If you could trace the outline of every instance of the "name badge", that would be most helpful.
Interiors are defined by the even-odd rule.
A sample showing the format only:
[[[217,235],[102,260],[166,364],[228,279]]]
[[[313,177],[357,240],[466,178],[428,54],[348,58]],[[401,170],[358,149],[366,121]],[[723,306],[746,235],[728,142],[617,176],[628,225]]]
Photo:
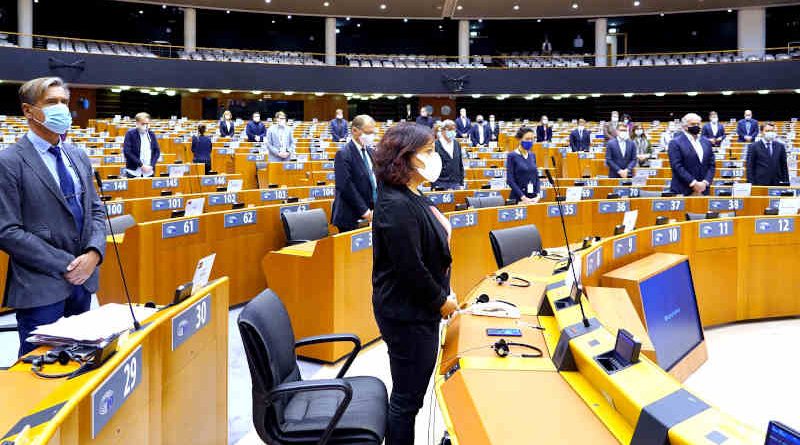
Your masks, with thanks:
[[[532,183],[530,181],[527,185],[527,194],[533,194],[534,192],[534,187]]]

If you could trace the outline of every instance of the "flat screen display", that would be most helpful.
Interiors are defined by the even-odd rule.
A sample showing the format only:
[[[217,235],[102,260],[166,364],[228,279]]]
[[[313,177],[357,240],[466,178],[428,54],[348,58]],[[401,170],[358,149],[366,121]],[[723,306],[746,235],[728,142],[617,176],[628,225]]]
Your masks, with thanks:
[[[771,421],[769,424],[765,441],[765,445],[800,445],[800,435],[795,431],[779,422]]]
[[[626,335],[621,331],[618,331],[615,347],[615,351],[619,357],[627,363],[631,363],[631,362],[635,347],[635,340],[632,338]]]
[[[692,277],[688,261],[684,261],[642,282],[640,286],[643,310],[649,335],[655,348],[657,362],[663,369],[668,371],[678,362],[703,341],[703,335]]]

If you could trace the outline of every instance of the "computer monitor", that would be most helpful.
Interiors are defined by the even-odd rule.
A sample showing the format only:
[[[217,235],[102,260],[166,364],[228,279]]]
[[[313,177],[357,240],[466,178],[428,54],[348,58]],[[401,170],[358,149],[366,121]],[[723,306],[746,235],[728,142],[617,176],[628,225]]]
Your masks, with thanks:
[[[685,260],[641,282],[640,287],[642,306],[649,335],[655,348],[657,362],[661,368],[668,371],[704,340],[689,262]]]
[[[800,445],[800,433],[776,421],[770,421],[765,440],[765,445]]]

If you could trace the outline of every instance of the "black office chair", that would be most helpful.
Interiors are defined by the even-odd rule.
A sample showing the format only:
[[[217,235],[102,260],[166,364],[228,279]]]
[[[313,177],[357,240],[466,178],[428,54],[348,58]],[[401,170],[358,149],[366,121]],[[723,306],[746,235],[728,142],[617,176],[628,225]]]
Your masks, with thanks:
[[[311,210],[298,212],[288,212],[281,214],[281,216],[287,240],[287,245],[294,245],[309,241],[319,240],[329,235],[327,217],[323,209],[312,209]]]
[[[534,252],[540,252],[542,249],[542,240],[536,225],[524,225],[505,229],[501,229],[490,231],[489,236],[491,245],[498,268],[502,268],[521,259],[529,256]]]
[[[505,205],[505,199],[501,196],[489,196],[487,197],[466,197],[467,205],[468,203],[469,208],[475,209],[491,207],[499,207]]]
[[[111,235],[111,229],[113,229],[113,233],[118,235],[124,233],[128,229],[135,226],[137,224],[133,216],[129,214],[119,216],[115,217],[106,220],[106,231],[107,235]]]
[[[246,305],[237,319],[252,379],[253,422],[260,439],[269,444],[324,444],[328,443],[367,444],[381,444],[384,438],[388,411],[387,391],[383,383],[375,377],[343,377],[361,348],[360,340],[353,334],[321,335],[296,341],[286,308],[275,293],[267,289]],[[302,346],[339,341],[353,342],[354,347],[335,379],[302,381],[295,349]]]

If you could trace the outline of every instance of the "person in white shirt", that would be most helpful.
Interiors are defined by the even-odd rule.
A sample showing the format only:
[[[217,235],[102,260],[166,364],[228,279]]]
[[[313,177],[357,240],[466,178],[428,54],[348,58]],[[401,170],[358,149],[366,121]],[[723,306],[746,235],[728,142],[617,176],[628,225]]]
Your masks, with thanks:
[[[491,139],[491,129],[489,125],[484,122],[482,115],[477,115],[475,124],[473,125],[470,133],[470,137],[472,146],[486,146]]]
[[[280,162],[289,160],[295,154],[296,146],[296,142],[293,136],[293,129],[287,125],[287,118],[284,112],[280,111],[276,113],[274,123],[268,129],[265,139],[267,144],[268,158],[269,162]]]
[[[438,179],[432,184],[434,188],[439,188],[448,190],[461,188],[464,184],[464,169],[462,159],[462,151],[460,145],[456,139],[456,123],[449,119],[443,121],[441,134],[435,142],[435,149],[442,161],[442,169]]]
[[[724,126],[720,124],[717,112],[713,111],[709,113],[709,122],[704,125],[701,132],[702,136],[711,142],[713,147],[719,147],[722,142],[726,137]]]
[[[129,177],[146,177],[153,176],[158,161],[160,156],[160,150],[156,136],[150,129],[150,114],[142,112],[135,115],[136,127],[127,131],[123,144],[123,152],[126,162],[125,174]]]

